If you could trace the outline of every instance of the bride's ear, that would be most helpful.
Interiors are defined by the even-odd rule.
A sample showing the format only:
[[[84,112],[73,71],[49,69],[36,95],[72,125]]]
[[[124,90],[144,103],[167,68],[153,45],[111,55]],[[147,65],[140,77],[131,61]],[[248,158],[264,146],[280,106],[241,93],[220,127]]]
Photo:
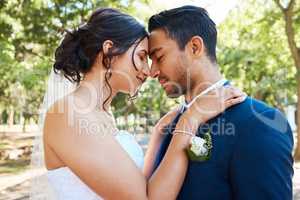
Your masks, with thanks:
[[[100,62],[102,62],[102,60],[105,56],[106,55],[110,52],[111,52],[114,44],[113,43],[111,40],[105,40],[102,45],[102,51],[98,54],[97,59]],[[114,60],[114,56],[113,59],[110,61],[113,62]]]
[[[111,40],[107,40],[103,42],[102,46],[103,54],[106,55],[113,46],[113,42]]]

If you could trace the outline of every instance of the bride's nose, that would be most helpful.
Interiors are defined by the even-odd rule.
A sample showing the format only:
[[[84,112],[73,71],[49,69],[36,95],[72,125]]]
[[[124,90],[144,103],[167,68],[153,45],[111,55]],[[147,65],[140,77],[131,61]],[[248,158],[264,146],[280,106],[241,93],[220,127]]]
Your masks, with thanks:
[[[152,63],[150,72],[150,76],[153,78],[157,78],[159,76],[160,72],[158,68],[159,67],[157,67]]]
[[[143,67],[142,72],[143,76],[146,78],[150,76],[150,68],[148,64],[147,64]]]
[[[139,72],[138,70],[137,78],[141,80],[143,82],[147,81],[146,80],[150,75],[150,70],[148,66],[147,64],[147,66],[143,66],[143,67]]]

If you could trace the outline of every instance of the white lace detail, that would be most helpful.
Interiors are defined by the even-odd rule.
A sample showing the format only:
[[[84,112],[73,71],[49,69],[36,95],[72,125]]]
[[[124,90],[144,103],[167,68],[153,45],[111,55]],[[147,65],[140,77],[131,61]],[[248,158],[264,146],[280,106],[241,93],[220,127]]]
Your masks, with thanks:
[[[83,182],[67,167],[64,167],[53,170],[48,170],[47,175],[49,180],[50,186],[53,190],[57,200],[99,200],[103,199],[94,192]],[[134,137],[134,136],[125,131],[120,131],[114,136],[119,143],[132,159],[140,169],[142,169],[144,160],[144,156],[143,151],[141,147],[137,142]]]

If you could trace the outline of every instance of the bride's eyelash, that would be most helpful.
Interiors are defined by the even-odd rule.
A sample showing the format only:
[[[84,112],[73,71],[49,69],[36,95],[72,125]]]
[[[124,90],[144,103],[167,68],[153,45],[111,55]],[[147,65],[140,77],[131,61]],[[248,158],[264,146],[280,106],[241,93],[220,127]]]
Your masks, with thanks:
[[[160,62],[162,60],[163,56],[161,56],[157,58],[157,62]]]
[[[146,56],[142,55],[139,56],[142,61],[146,60]]]

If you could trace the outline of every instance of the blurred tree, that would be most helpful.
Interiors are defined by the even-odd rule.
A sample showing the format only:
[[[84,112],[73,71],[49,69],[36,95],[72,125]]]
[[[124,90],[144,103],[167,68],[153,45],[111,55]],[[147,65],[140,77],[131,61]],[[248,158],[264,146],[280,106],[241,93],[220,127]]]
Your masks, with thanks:
[[[272,1],[262,0],[249,0],[247,1],[239,1],[238,6],[230,13],[225,21],[219,27],[219,40],[218,52],[220,65],[222,70],[227,77],[243,88],[248,94],[264,101],[282,110],[288,105],[297,103],[297,97],[295,94],[297,90],[297,82],[295,78],[297,71],[294,64],[288,44],[286,41],[285,22],[282,18],[281,10]],[[299,42],[300,38],[300,5],[294,6],[295,14],[293,20],[294,26],[298,28],[294,36],[294,40]]]
[[[296,0],[291,0],[282,2],[279,0],[274,0],[274,1],[282,12],[282,17],[285,23],[285,34],[287,39],[288,45],[294,64],[295,67],[297,71],[296,75],[297,87],[297,118],[296,116],[297,122],[297,140],[298,142],[297,147],[295,153],[295,158],[296,160],[300,160],[300,107],[300,41],[299,37],[300,31],[299,29],[300,23],[299,24],[300,18],[300,4],[298,0],[298,5],[296,5]],[[294,27],[298,27],[297,29]]]
[[[164,91],[157,81],[152,79],[147,81],[140,90],[136,99],[132,101],[128,100],[128,95],[118,94],[118,96],[112,103],[114,110],[113,110],[116,117],[125,117],[125,124],[128,124],[128,115],[131,114],[138,116],[138,119],[146,119],[142,120],[140,125],[144,128],[146,133],[149,133],[149,127],[154,126],[158,119],[159,119],[168,112],[171,108],[175,106],[179,103],[179,99],[169,99],[166,95]],[[127,127],[119,127],[122,128],[129,128]]]

